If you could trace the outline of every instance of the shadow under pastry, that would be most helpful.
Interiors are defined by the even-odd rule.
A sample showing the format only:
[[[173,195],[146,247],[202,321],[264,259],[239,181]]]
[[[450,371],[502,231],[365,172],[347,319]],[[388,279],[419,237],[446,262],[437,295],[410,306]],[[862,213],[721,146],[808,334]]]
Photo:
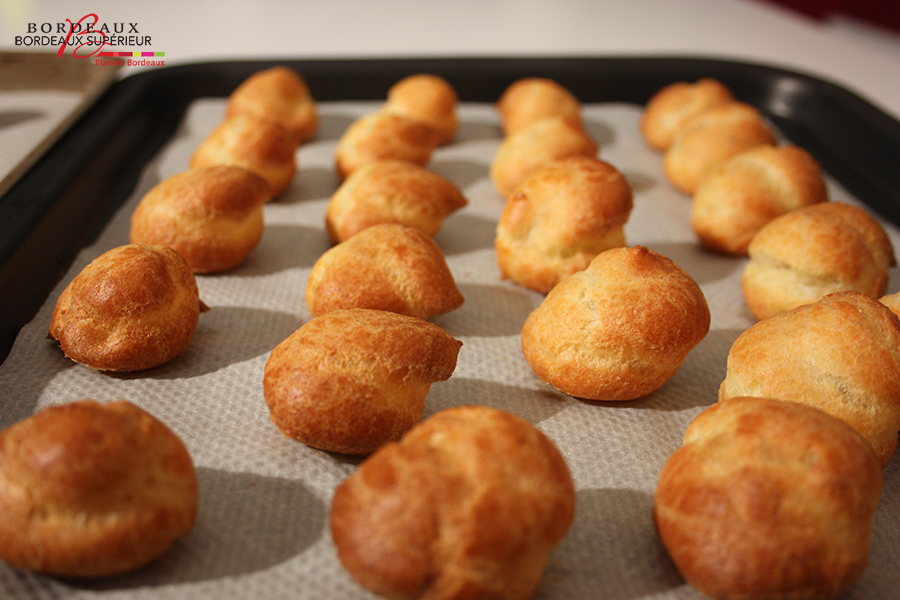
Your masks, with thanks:
[[[701,285],[727,279],[732,273],[743,268],[746,261],[738,257],[719,254],[703,249],[698,243],[688,242],[657,242],[650,241],[641,244],[648,248],[671,259],[685,270],[697,283]]]
[[[577,509],[574,523],[558,548],[553,552],[539,592],[553,590],[554,596],[569,598],[603,598],[607,600],[630,600],[652,596],[685,585],[684,581],[669,558],[655,530],[652,517],[653,496],[646,492],[631,489],[613,488],[594,488],[577,490]]]
[[[603,148],[611,145],[616,141],[616,136],[614,128],[605,123],[595,121],[585,120],[582,125],[585,132],[601,147],[600,154],[602,154]]]
[[[190,343],[183,353],[170,361],[152,369],[130,373],[107,372],[111,376],[120,379],[144,379],[173,380],[200,376],[215,372],[234,364],[241,363],[266,354],[303,324],[296,314],[244,307],[216,306],[201,316],[200,322]]]
[[[89,581],[60,580],[76,588],[102,591],[163,586],[223,579],[266,570],[298,556],[316,543],[326,532],[327,506],[301,481],[242,472],[232,472],[207,468],[197,468],[201,501],[197,521],[192,532],[176,542],[167,553],[149,565],[129,574]]]
[[[326,200],[332,196],[339,187],[341,182],[334,168],[330,168],[314,166],[301,166],[290,187],[285,193],[278,197],[273,199],[273,204],[295,204],[307,201]],[[302,157],[299,163],[303,163]]]
[[[481,162],[457,159],[443,159],[437,156],[431,160],[428,166],[430,170],[450,181],[460,189],[464,190],[469,186],[479,180],[488,176],[488,166]]]
[[[494,249],[497,221],[464,212],[458,212],[448,217],[442,225],[441,229],[433,238],[447,257],[463,254],[485,249]]]
[[[427,397],[424,419],[444,409],[468,405],[482,405],[514,414],[535,424],[549,419],[565,408],[565,395],[551,391],[531,389],[488,381],[457,377],[451,377],[448,381],[433,385]]]
[[[436,317],[431,320],[455,337],[502,337],[520,334],[525,320],[541,301],[537,294],[523,288],[501,285],[468,284],[464,283],[457,285],[465,299],[462,306],[444,315]]]
[[[324,229],[324,217],[323,226],[320,230],[313,227],[298,225],[276,224],[267,225],[260,243],[237,268],[223,275],[245,277],[261,276],[275,274],[294,268],[311,268],[321,255],[333,245]]]

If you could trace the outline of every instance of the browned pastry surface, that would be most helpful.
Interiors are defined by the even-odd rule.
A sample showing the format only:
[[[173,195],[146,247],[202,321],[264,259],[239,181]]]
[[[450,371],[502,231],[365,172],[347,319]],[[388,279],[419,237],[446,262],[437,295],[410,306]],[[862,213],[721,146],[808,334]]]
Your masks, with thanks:
[[[273,196],[279,195],[290,186],[297,171],[296,144],[292,135],[285,127],[275,122],[245,113],[227,117],[198,145],[190,159],[189,164],[191,168],[223,164],[241,166],[255,172],[268,182]]]
[[[399,224],[388,223],[371,226],[325,252],[313,266],[308,279],[305,296],[308,308],[313,316],[338,309],[365,308],[385,310],[423,319],[427,319],[454,310],[463,304],[464,299],[455,282],[441,250],[429,236],[417,228]]]
[[[884,304],[893,312],[900,317],[900,292],[896,293],[890,294],[881,297],[880,301]]]
[[[458,119],[456,111],[458,103],[458,97],[454,88],[442,77],[429,74],[415,74],[402,79],[388,89],[387,100],[383,110],[392,113],[396,113],[426,124],[439,133],[438,144],[443,145],[449,143],[455,135],[458,128]]]
[[[461,343],[435,325],[423,320],[387,311],[367,309],[348,309],[328,312],[310,320],[273,350],[265,366],[264,379],[264,395],[272,420],[284,435],[315,448],[335,452],[360,455],[369,454],[385,443],[399,438],[422,418],[425,398],[432,384],[450,378],[455,368]]]
[[[742,292],[748,307],[759,320],[817,300],[830,293],[848,290],[858,291],[878,298],[887,291],[890,267],[895,264],[894,250],[887,234],[878,222],[862,209],[845,203],[829,202],[807,207],[779,216],[760,228],[749,244],[748,251],[750,259],[744,269],[741,281]]]
[[[649,99],[642,114],[640,125],[640,131],[646,143],[655,150],[667,150],[673,139],[689,119],[705,110],[734,100],[731,90],[721,82],[712,78],[702,78],[694,82],[676,82],[662,88]]]
[[[159,420],[126,400],[105,404],[84,400],[45,409],[0,432],[0,558],[16,567],[62,577],[96,577],[112,575],[134,570],[163,554],[176,539],[192,531],[198,508],[198,484],[192,460],[182,440]]]
[[[882,465],[886,465],[896,450],[900,425],[900,320],[886,307],[875,299],[857,292],[838,292],[820,300],[760,321],[740,335],[733,344],[728,354],[726,375],[719,389],[719,400],[737,396],[771,397],[815,406],[845,421],[862,434],[874,448]]]
[[[132,244],[115,248],[98,257],[83,269],[65,288],[58,299],[53,312],[49,329],[50,337],[58,341],[66,356],[77,362],[99,370],[132,371],[147,369],[167,362],[182,352],[192,339],[201,312],[208,309],[200,300],[197,284],[190,266],[179,254],[170,248]]]
[[[435,235],[449,215],[467,204],[467,200],[455,185],[443,177],[421,166],[398,160],[380,160],[368,164],[356,171],[344,181],[330,198],[326,211],[326,228],[333,242],[342,242],[370,226],[383,223],[396,223],[416,227],[431,237]]]
[[[537,376],[543,381],[572,396],[596,400],[630,400],[650,394],[673,377],[690,352],[707,334],[710,326],[710,312],[701,289],[693,279],[670,259],[641,246],[611,249],[598,255],[585,270],[572,274],[552,289],[538,308],[528,316],[521,333],[521,344],[525,358]]]
[[[264,229],[263,206],[271,197],[271,191],[265,180],[251,170],[232,165],[215,165],[207,167],[200,167],[177,174],[159,183],[141,198],[131,218],[129,235],[132,243],[170,247],[184,257],[195,273],[201,273],[226,271],[239,265],[259,243]]]
[[[675,188],[691,196],[703,180],[717,167],[733,157],[756,146],[776,144],[776,139],[758,111],[750,105],[735,101],[707,109],[687,120],[664,154],[663,161],[664,174]]]
[[[551,551],[561,541],[573,520],[575,505],[574,486],[566,464],[553,443],[532,424],[514,415],[484,406],[466,406],[442,410],[412,429],[400,442],[386,445],[367,460],[336,489],[331,510],[331,532],[340,560],[354,578],[365,587],[386,598],[441,600],[464,598],[490,598],[500,600],[524,600],[533,596],[540,582]]]
[[[489,176],[499,194],[505,198],[530,175],[552,161],[577,156],[595,157],[599,149],[598,145],[580,128],[567,121],[562,117],[550,117],[535,122],[506,137],[501,143],[490,165]]]
[[[587,267],[595,256],[604,250],[625,245],[624,227],[633,207],[632,189],[624,176],[611,164],[592,157],[575,157],[552,162],[526,179],[508,198],[497,227],[495,245],[498,264],[503,276],[531,289],[546,293],[565,277]]]
[[[277,66],[254,73],[243,82],[229,95],[225,117],[240,114],[249,114],[281,124],[290,132],[298,145],[306,141],[316,132],[318,125],[318,118],[316,105],[306,81],[300,74],[285,66]]]
[[[776,217],[791,211],[828,200],[827,191],[819,164],[809,153],[799,147],[791,145],[775,146],[763,145],[741,153],[722,164],[701,181],[693,196],[691,210],[691,226],[702,245],[713,250],[733,255],[746,255],[750,240],[761,227]]]
[[[653,513],[659,534],[675,565],[690,584],[713,599],[827,600],[837,598],[859,579],[868,561],[872,519],[882,492],[882,476],[877,459],[866,442],[842,421],[810,406],[765,398],[733,398],[706,409],[687,428],[684,445],[671,456],[660,473]]]
[[[504,135],[507,136],[528,127],[535,122],[550,117],[561,117],[578,129],[582,127],[581,104],[577,97],[570,91],[552,79],[536,77],[528,77],[516,81],[506,88],[498,100],[496,106],[500,116]]]
[[[387,160],[400,160],[423,166],[428,163],[434,150],[438,145],[441,139],[439,132],[429,125],[405,115],[382,110],[358,118],[350,124],[338,141],[335,151],[335,164],[338,175],[343,179],[362,166],[378,161]]]

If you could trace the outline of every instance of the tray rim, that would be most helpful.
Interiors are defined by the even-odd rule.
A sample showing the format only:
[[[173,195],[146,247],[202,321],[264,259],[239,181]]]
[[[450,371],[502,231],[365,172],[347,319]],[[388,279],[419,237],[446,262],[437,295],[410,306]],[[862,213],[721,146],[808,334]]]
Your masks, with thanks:
[[[456,89],[462,102],[493,102],[512,81],[525,77],[550,77],[567,87],[584,103],[621,102],[641,104],[667,83],[715,77],[731,87],[738,99],[756,107],[784,133],[789,141],[809,150],[833,178],[883,218],[900,226],[900,178],[893,161],[900,153],[900,122],[851,90],[820,77],[778,66],[737,60],[692,56],[578,56],[379,57],[306,59],[286,57],[187,63],[131,74],[115,82],[0,199],[0,305],[5,307],[0,334],[0,360],[5,360],[21,328],[31,320],[84,246],[89,245],[132,191],[144,166],[172,136],[190,103],[198,98],[226,96],[253,71],[284,64],[303,74],[317,102],[383,99],[389,86],[406,75],[424,71],[445,77]]]

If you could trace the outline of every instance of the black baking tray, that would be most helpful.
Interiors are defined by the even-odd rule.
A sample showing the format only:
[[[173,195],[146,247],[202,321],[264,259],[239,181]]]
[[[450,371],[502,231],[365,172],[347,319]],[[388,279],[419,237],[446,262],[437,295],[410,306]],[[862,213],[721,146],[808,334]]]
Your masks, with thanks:
[[[21,327],[30,321],[81,249],[92,241],[132,191],[143,168],[173,134],[191,102],[202,97],[225,97],[242,81],[256,71],[276,65],[291,66],[304,76],[316,101],[383,100],[390,85],[412,73],[434,73],[447,79],[464,102],[494,102],[511,82],[527,76],[550,77],[569,89],[584,103],[643,103],[668,83],[714,77],[729,85],[737,98],[758,108],[791,141],[812,153],[832,177],[884,219],[900,226],[900,172],[896,165],[900,150],[900,122],[850,91],[818,77],[766,65],[693,57],[485,57],[481,58],[342,59],[322,60],[271,59],[189,64],[145,71],[117,81],[1,199],[0,209],[0,360],[5,360]]]

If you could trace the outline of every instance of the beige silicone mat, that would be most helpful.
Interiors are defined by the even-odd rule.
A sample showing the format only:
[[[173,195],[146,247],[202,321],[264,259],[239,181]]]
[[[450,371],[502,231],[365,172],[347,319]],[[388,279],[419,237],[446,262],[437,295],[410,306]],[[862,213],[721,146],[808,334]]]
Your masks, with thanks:
[[[229,274],[198,276],[202,299],[213,309],[202,316],[194,339],[185,354],[157,369],[129,374],[103,374],[70,362],[46,336],[50,314],[61,288],[96,255],[127,242],[128,222],[136,202],[154,183],[185,169],[191,152],[223,117],[223,99],[195,101],[171,142],[147,165],[132,197],[93,246],[85,249],[36,317],[22,332],[0,372],[0,426],[5,427],[45,406],[90,397],[105,401],[123,397],[140,405],[170,425],[186,441],[200,473],[201,501],[197,527],[161,559],[138,572],[105,580],[78,582],[37,576],[0,565],[0,598],[205,599],[356,599],[373,597],[354,583],[339,565],[328,531],[328,511],[333,490],[357,465],[359,461],[315,450],[283,437],[271,422],[263,400],[262,374],[270,350],[310,318],[302,296],[311,266],[330,245],[323,227],[327,200],[338,184],[331,159],[336,141],[353,119],[376,108],[374,103],[321,103],[321,127],[316,138],[298,150],[299,171],[291,190],[267,206],[265,238],[244,265]],[[699,281],[713,313],[711,330],[672,380],[646,398],[624,403],[589,403],[570,398],[537,381],[520,353],[519,332],[524,319],[543,297],[500,278],[493,251],[494,229],[503,204],[487,177],[488,167],[500,140],[499,122],[491,105],[461,105],[461,127],[455,142],[436,151],[429,167],[460,186],[470,204],[447,220],[436,238],[467,301],[460,309],[433,320],[464,344],[452,379],[433,386],[427,400],[426,416],[446,407],[477,402],[512,412],[533,422],[559,445],[578,487],[576,523],[553,554],[537,599],[701,599],[701,595],[682,581],[654,533],[650,512],[658,474],[667,457],[679,446],[685,427],[698,412],[715,401],[730,344],[754,321],[744,307],[738,283],[744,260],[713,255],[699,249],[688,226],[689,199],[673,191],[662,175],[660,155],[647,149],[638,135],[639,107],[626,105],[586,105],[586,127],[602,147],[600,157],[621,169],[635,190],[635,207],[626,229],[628,245],[642,244],[673,259]],[[875,523],[869,567],[847,599],[896,598],[900,587],[900,474],[896,458],[885,468],[886,485]],[[843,190],[829,182],[832,199],[854,202]],[[890,292],[897,291],[900,272],[893,270]],[[893,243],[900,249],[898,230],[888,227]]]

